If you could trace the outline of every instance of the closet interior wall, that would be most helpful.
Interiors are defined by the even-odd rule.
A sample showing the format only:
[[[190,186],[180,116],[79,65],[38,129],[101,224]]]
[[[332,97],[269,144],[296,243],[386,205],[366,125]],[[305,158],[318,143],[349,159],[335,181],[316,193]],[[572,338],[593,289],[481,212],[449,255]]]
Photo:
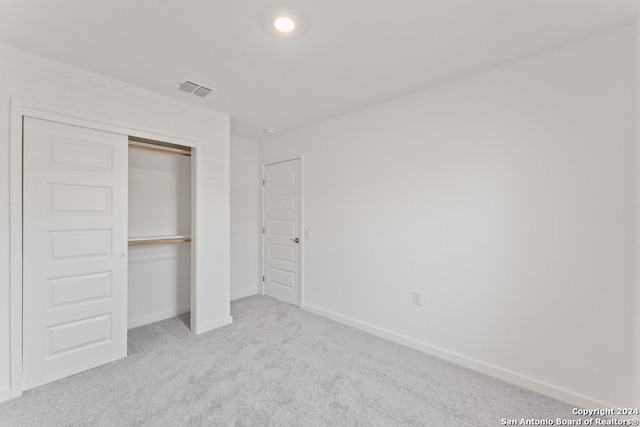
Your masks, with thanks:
[[[190,311],[191,291],[191,214],[192,201],[191,188],[191,157],[189,147],[166,146],[167,144],[145,142],[129,139],[128,219],[129,247],[128,257],[128,327],[131,328],[175,316]]]

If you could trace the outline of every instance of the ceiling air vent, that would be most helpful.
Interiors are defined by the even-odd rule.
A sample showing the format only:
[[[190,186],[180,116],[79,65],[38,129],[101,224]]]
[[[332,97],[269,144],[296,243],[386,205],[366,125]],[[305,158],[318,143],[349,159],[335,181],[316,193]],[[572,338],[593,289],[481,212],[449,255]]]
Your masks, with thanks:
[[[203,98],[217,90],[215,89],[209,88],[202,85],[192,81],[186,80],[181,82],[178,88],[180,90]]]
[[[199,86],[198,84],[188,81],[183,81],[179,86],[179,90],[190,93],[193,93]]]
[[[213,90],[202,86],[200,86],[192,93],[195,95],[201,97],[205,97],[211,93],[212,91]]]

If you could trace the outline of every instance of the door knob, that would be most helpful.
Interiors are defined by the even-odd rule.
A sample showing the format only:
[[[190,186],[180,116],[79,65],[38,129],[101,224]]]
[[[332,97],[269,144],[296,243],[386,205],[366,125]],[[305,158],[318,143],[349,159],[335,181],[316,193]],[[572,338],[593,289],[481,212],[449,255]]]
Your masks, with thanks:
[[[298,242],[300,241],[298,237],[297,237],[293,239],[289,239],[292,241],[296,243],[300,243]]]

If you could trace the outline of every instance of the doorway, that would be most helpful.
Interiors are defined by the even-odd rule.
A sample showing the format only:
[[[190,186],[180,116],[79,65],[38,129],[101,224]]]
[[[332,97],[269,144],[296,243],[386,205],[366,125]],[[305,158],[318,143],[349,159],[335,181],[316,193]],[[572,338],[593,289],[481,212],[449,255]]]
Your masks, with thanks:
[[[262,227],[262,280],[263,294],[297,306],[301,303],[302,252],[303,247],[302,224],[302,158],[297,158],[278,162],[268,163],[263,166]]]

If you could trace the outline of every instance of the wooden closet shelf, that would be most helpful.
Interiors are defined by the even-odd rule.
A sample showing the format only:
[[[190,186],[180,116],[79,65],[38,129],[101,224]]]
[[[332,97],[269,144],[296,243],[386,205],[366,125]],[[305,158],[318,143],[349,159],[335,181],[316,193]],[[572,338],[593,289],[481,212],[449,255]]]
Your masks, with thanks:
[[[169,150],[160,148],[153,147],[134,144],[129,143],[129,147],[131,148],[150,151],[169,154],[181,156],[184,156],[191,157],[191,153],[189,152]]]
[[[169,244],[181,243],[192,242],[191,237],[187,236],[180,236],[176,237],[168,237],[148,238],[132,239],[127,242],[129,247],[154,245]]]

